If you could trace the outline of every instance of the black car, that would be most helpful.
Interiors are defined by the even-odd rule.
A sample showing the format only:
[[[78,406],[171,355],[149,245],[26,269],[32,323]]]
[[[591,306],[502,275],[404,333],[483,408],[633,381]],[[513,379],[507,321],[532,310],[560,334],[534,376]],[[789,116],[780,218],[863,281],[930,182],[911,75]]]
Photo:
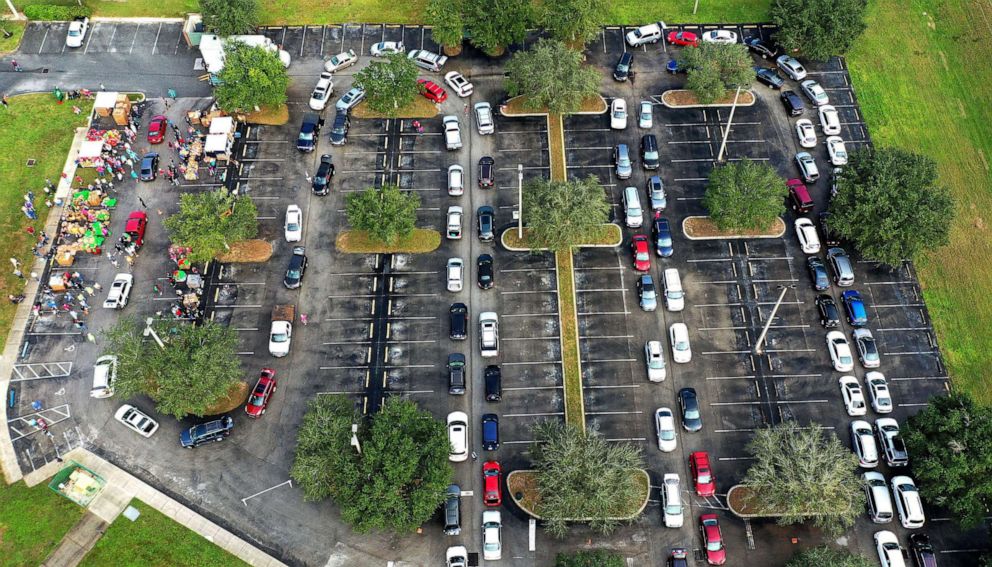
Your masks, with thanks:
[[[744,43],[750,51],[759,55],[764,59],[773,59],[778,55],[779,51],[778,47],[770,43],[763,41],[758,37],[751,37],[744,40]]]
[[[481,254],[477,260],[477,280],[478,286],[482,289],[489,289],[493,287],[494,283],[494,264],[493,257],[489,254]]]
[[[829,227],[829,222],[830,212],[823,212],[818,215],[819,225],[825,246],[830,247],[835,247],[841,245],[841,240],[839,235]]]
[[[499,447],[499,422],[497,414],[484,414],[481,419],[482,433],[482,442],[483,450],[488,451],[496,451]]]
[[[478,233],[480,240],[486,242],[494,240],[494,218],[495,212],[493,207],[489,206],[478,207],[477,214]]]
[[[651,170],[658,169],[660,162],[660,156],[656,136],[652,134],[643,135],[640,144],[643,169]]]
[[[914,533],[909,536],[910,546],[910,554],[915,562],[916,567],[937,567],[936,555],[933,547],[930,542],[929,537],[923,533]]]
[[[688,559],[687,561],[688,554],[687,550],[683,548],[672,548],[670,555],[667,561],[667,567],[688,567]]]
[[[293,252],[284,279],[284,285],[289,289],[296,289],[300,287],[308,262],[304,247],[294,247]]]
[[[501,375],[501,370],[499,366],[495,365],[488,365],[484,371],[485,396],[486,402],[497,402],[501,401],[502,392]]]
[[[760,67],[755,67],[756,80],[761,83],[766,85],[774,89],[780,89],[785,84],[785,80],[773,69]]]
[[[338,111],[335,117],[332,127],[330,137],[330,141],[332,145],[342,145],[346,143],[348,130],[350,126],[350,121],[348,113],[345,111]]]
[[[443,531],[445,535],[459,535],[461,530],[460,523],[460,506],[461,488],[456,484],[450,484],[446,491],[444,510],[444,526]]]
[[[674,251],[672,233],[669,221],[667,219],[658,217],[652,222],[652,234],[654,239],[656,254],[661,257],[668,257],[672,256]]]
[[[628,52],[624,52],[620,57],[615,67],[613,78],[617,81],[623,82],[628,80],[632,67],[632,53]]]
[[[688,431],[693,432],[700,431],[702,427],[702,421],[696,391],[692,388],[682,388],[678,393],[678,400],[681,411],[683,427]]]
[[[224,416],[223,418],[197,425],[180,432],[180,442],[182,447],[191,449],[206,443],[223,441],[231,432],[234,426],[233,419],[229,416]]]
[[[781,93],[780,98],[787,111],[793,116],[802,115],[804,111],[804,105],[800,97],[793,90],[786,90]]]
[[[448,355],[447,368],[448,372],[449,394],[454,395],[461,395],[465,394],[465,366],[466,360],[464,355],[459,353],[453,353]]]
[[[485,156],[480,159],[478,166],[478,184],[480,188],[490,187],[494,186],[495,159],[489,156]]]
[[[330,183],[335,171],[331,156],[328,154],[321,155],[320,163],[312,181],[312,190],[315,195],[323,196],[329,194]]]
[[[821,294],[816,297],[815,301],[820,317],[820,324],[826,328],[833,328],[838,326],[840,322],[839,313],[836,302],[830,295],[825,294]]]
[[[451,305],[449,312],[449,338],[453,340],[464,340],[467,338],[468,318],[468,307],[463,303],[456,303]]]
[[[323,119],[314,113],[306,113],[303,118],[299,134],[298,133],[297,149],[304,152],[311,152],[315,150],[320,130],[324,123]]]
[[[807,262],[807,266],[815,291],[823,291],[829,289],[830,285],[830,279],[827,273],[826,266],[820,258],[813,256],[808,258]]]
[[[152,181],[156,179],[159,163],[159,154],[155,153],[149,153],[144,155],[141,161],[140,166],[139,179],[142,181]]]

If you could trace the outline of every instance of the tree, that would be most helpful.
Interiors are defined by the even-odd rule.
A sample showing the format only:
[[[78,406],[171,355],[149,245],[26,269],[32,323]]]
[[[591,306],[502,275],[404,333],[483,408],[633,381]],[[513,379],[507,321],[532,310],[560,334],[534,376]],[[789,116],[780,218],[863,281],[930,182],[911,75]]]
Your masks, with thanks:
[[[538,21],[539,25],[550,33],[553,38],[565,42],[580,42],[585,44],[599,35],[601,31],[601,27],[607,16],[607,4],[605,0],[545,0],[539,8]]]
[[[470,33],[470,42],[487,54],[493,56],[501,55],[508,44],[519,43],[525,39],[532,12],[530,0],[464,0],[465,23]]]
[[[220,36],[241,35],[254,33],[256,27],[259,21],[259,8],[257,0],[199,0],[200,10],[203,20],[204,28]]]
[[[451,51],[460,50],[464,35],[465,26],[463,12],[463,5],[461,0],[429,0],[425,11],[426,23],[432,27],[431,34],[433,39],[447,50]]]
[[[452,480],[452,470],[448,460],[450,446],[444,424],[418,408],[414,402],[399,398],[390,398],[385,401],[380,412],[367,419],[362,418],[351,399],[342,395],[324,395],[313,399],[309,404],[298,434],[296,453],[290,475],[303,489],[305,501],[316,501],[331,497],[340,507],[342,518],[358,532],[381,530],[412,532],[431,517],[444,499],[445,490]],[[357,422],[360,453],[351,444],[351,425]]]
[[[865,17],[867,0],[774,0],[771,9],[772,21],[779,27],[774,39],[788,52],[800,51],[805,57],[816,60],[825,60],[832,56],[846,53],[866,28]]]
[[[277,53],[258,46],[250,46],[238,41],[230,41],[225,44],[225,64],[218,76],[220,83],[214,91],[217,104],[227,112],[253,112],[264,106],[274,106],[284,104],[287,98],[286,92],[289,82],[287,71]]]
[[[787,186],[769,164],[744,160],[716,167],[711,171],[703,199],[703,203],[717,227],[723,231],[736,231],[750,229],[767,229],[785,210],[784,200],[787,193]]]
[[[346,199],[346,213],[349,223],[353,229],[366,231],[373,237],[387,244],[394,244],[400,238],[410,235],[415,227],[417,209],[420,205],[420,196],[414,192],[404,192],[394,185],[385,185],[379,189],[372,187],[360,193],[349,194]]]
[[[541,39],[530,50],[515,53],[506,66],[507,77],[506,82],[507,90],[511,96],[526,95],[526,107],[532,109],[544,109],[553,114],[568,114],[580,109],[583,101],[589,97],[598,96],[600,79],[598,71],[582,64],[583,55],[579,51],[571,50],[562,42],[553,40]]]
[[[169,232],[173,243],[191,248],[190,260],[194,262],[208,261],[221,252],[229,249],[231,243],[253,238],[258,231],[257,208],[249,196],[235,196],[223,188],[205,193],[186,193],[181,195],[180,211],[165,220],[164,225]]]
[[[383,61],[376,60],[355,74],[354,84],[366,90],[366,103],[371,110],[391,116],[395,114],[398,109],[411,103],[418,92],[417,78],[419,73],[415,64],[404,54],[390,54]]]
[[[789,525],[810,520],[829,534],[838,535],[853,525],[863,510],[865,498],[860,479],[855,474],[858,468],[858,458],[832,434],[813,423],[804,428],[792,420],[773,427],[760,429],[747,447],[748,453],[754,458],[742,482],[757,492],[756,499],[770,512],[781,514],[777,519],[779,525]]]
[[[643,465],[640,450],[632,444],[609,442],[594,431],[586,432],[573,425],[554,420],[546,420],[533,425],[534,442],[531,449],[540,497],[539,514],[545,519],[548,532],[557,537],[565,536],[568,518],[590,518],[589,525],[605,534],[614,530],[620,522],[609,518],[636,506],[643,493],[635,474]]]
[[[238,338],[236,330],[210,321],[195,325],[164,321],[153,322],[153,327],[165,343],[165,349],[161,348],[153,341],[142,338],[144,325],[133,317],[127,317],[104,333],[107,343],[105,352],[118,357],[117,375],[114,384],[115,396],[123,400],[138,394],[145,394],[155,400],[157,411],[182,419],[188,415],[205,416],[211,407],[224,399],[243,377],[237,352]]]
[[[570,553],[559,552],[556,556],[555,563],[555,567],[625,567],[626,563],[621,555],[605,550],[583,550]]]
[[[903,430],[904,439],[911,459],[914,476],[924,501],[946,508],[963,528],[975,527],[984,521],[983,517],[992,504],[992,409],[978,405],[965,393],[953,392],[946,396],[931,398],[927,408],[908,419]]]
[[[552,181],[542,178],[534,179],[527,182],[523,193],[524,207],[524,219],[528,228],[530,239],[536,247],[548,248],[552,250],[566,250],[584,236],[609,220],[610,205],[607,201],[605,193],[596,177],[591,175],[584,179],[568,181]]]
[[[948,243],[950,226],[954,212],[954,202],[946,188],[936,185],[937,175],[936,163],[933,159],[898,148],[870,148],[850,153],[848,165],[841,172],[838,179],[839,191],[830,203],[831,227],[841,236],[851,241],[864,257],[892,267],[900,266],[904,260],[917,258],[923,251],[935,249]]]
[[[839,550],[824,546],[807,549],[798,553],[787,563],[785,567],[873,567],[872,561],[862,555],[852,553],[846,550]]]
[[[744,88],[751,84],[754,78],[753,62],[744,44],[701,43],[698,48],[681,50],[679,66],[687,70],[686,88],[694,92],[700,104],[709,104],[726,95],[727,91],[740,87]]]

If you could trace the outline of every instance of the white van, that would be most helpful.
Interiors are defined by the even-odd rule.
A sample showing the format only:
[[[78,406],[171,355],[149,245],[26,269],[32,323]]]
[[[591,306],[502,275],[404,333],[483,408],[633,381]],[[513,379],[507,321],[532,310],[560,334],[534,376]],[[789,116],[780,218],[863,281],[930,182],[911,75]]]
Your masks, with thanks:
[[[643,223],[643,213],[639,196],[636,187],[628,187],[624,189],[623,198],[623,203],[625,215],[625,223],[628,228],[640,228]]]
[[[891,522],[893,515],[893,507],[889,492],[883,474],[873,471],[867,471],[862,476],[866,497],[869,515],[874,523],[882,524]]]
[[[680,480],[678,474],[668,473],[663,476],[663,513],[665,526],[671,528],[678,528],[682,527],[684,518],[683,509],[683,505],[681,501]]]
[[[107,398],[114,395],[113,385],[116,375],[118,359],[113,355],[106,355],[97,359],[94,365],[93,386],[89,395],[94,398]]]
[[[679,271],[675,268],[664,269],[663,280],[666,307],[669,311],[676,312],[684,310],[684,293],[680,279]]]

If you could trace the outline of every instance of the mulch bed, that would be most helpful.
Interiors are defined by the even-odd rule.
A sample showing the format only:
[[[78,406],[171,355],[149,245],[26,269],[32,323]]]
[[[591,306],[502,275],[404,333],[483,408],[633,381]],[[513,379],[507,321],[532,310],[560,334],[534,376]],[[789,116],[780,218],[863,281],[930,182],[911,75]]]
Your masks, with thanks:
[[[785,223],[779,218],[774,221],[771,227],[765,230],[720,231],[709,217],[693,217],[685,220],[683,228],[687,236],[700,238],[703,237],[725,237],[729,238],[738,237],[757,237],[762,236],[773,237],[781,235],[785,229]]]
[[[244,404],[247,398],[249,387],[247,383],[243,382],[238,382],[235,386],[228,394],[228,396],[207,409],[206,415],[215,415],[229,412]]]
[[[663,93],[662,98],[668,105],[676,107],[681,106],[708,106],[699,104],[696,94],[688,90],[670,90]],[[749,105],[754,104],[755,100],[752,92],[742,90],[738,99],[738,105]],[[727,96],[716,100],[708,105],[732,105],[734,100],[735,91],[728,91]]]
[[[216,260],[226,263],[254,263],[265,262],[269,260],[273,253],[272,245],[269,242],[261,240],[248,240],[231,244],[228,252],[218,255]]]
[[[273,125],[282,125],[287,123],[289,119],[289,115],[288,106],[284,104],[277,107],[264,107],[258,112],[245,115],[244,121],[250,124]]]

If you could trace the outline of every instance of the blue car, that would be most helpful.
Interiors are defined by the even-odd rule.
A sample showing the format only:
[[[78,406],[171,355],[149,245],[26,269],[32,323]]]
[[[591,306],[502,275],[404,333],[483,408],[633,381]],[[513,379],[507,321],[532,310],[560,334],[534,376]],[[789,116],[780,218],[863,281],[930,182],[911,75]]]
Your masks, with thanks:
[[[663,218],[657,218],[653,221],[652,232],[655,243],[656,254],[661,257],[668,257],[672,256],[674,252],[672,234],[669,221]]]
[[[499,447],[499,422],[497,414],[484,414],[482,417],[482,427],[483,449],[487,451],[496,451]]]
[[[154,181],[157,175],[159,160],[159,154],[155,153],[148,153],[141,159],[139,177],[141,181]]]
[[[866,326],[868,322],[866,309],[863,301],[858,291],[853,290],[843,291],[842,298],[849,322],[852,326],[859,327]]]

